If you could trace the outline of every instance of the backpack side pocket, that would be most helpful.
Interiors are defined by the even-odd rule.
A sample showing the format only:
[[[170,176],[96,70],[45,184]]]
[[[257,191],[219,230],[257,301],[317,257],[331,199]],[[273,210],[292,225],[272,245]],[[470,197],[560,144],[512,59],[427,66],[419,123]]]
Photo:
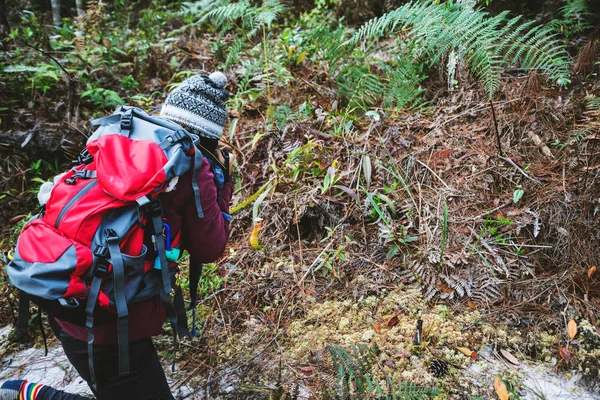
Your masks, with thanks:
[[[43,298],[53,300],[63,297],[71,285],[71,291],[79,291],[77,298],[86,295],[87,289],[82,281],[79,290],[70,281],[75,280],[80,281],[77,277],[88,270],[94,258],[90,249],[65,236],[41,219],[36,219],[26,226],[19,237],[13,259],[7,267],[7,272],[13,285],[29,294]],[[69,297],[75,297],[72,292]]]

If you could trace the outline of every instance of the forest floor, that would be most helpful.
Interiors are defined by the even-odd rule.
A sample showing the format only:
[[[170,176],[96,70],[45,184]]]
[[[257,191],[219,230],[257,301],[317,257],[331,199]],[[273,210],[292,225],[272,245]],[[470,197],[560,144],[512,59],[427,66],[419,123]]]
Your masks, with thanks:
[[[387,392],[434,393],[441,399],[494,398],[503,385],[514,399],[600,399],[600,274],[596,272],[600,226],[598,129],[575,135],[578,127],[598,127],[600,112],[585,110],[586,94],[600,95],[599,81],[587,81],[568,94],[546,86],[537,75],[506,76],[501,96],[491,103],[477,86],[440,93],[426,108],[404,112],[374,112],[353,121],[336,112],[337,102],[324,91],[316,95],[314,85],[299,83],[294,97],[315,99],[296,114],[283,117],[284,126],[266,126],[256,104],[247,104],[246,113],[230,112],[238,121],[228,140],[236,155],[239,188],[235,194],[231,242],[214,275],[213,285],[198,308],[200,337],[183,341],[175,356],[169,335],[155,339],[167,369],[176,355],[176,373],[168,372],[172,390],[181,398],[281,399],[334,398],[349,390],[340,383],[340,367],[356,379],[370,379]],[[43,345],[37,336],[9,340],[8,327],[0,335],[1,378],[18,376],[51,381],[56,387],[86,393],[87,389],[69,368],[51,339],[49,357],[42,357]],[[6,226],[23,221],[32,203],[31,193],[0,198],[5,252],[15,238]],[[15,304],[13,290],[2,286],[2,322],[9,324]],[[257,222],[260,217],[259,249],[249,245],[248,236]],[[287,87],[273,87],[273,101],[285,105]],[[245,200],[262,189],[263,195],[246,205]]]

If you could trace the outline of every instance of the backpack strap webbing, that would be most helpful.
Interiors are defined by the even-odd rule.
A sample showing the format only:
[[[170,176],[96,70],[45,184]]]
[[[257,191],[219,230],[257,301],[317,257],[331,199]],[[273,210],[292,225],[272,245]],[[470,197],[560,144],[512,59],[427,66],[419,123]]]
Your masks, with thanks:
[[[94,275],[88,296],[85,310],[86,314],[86,326],[88,333],[88,339],[87,343],[88,347],[88,362],[90,374],[90,385],[95,392],[97,379],[96,378],[93,360],[93,348],[94,334],[92,330],[94,323],[94,311],[102,281],[108,270],[108,257],[109,255],[107,246],[99,246],[94,252],[95,257],[91,269],[93,271]]]
[[[196,204],[197,214],[199,218],[203,218],[204,216],[200,200],[200,191],[197,180],[198,180],[198,176],[202,161],[203,156],[200,150],[196,146],[194,149],[194,160],[192,178],[192,186],[194,193],[195,202]]]
[[[117,329],[119,360],[119,375],[122,376],[129,373],[129,350],[128,327],[128,309],[125,294],[125,280],[123,256],[120,250],[119,243],[120,239],[113,229],[106,229],[106,240],[108,247],[113,268],[113,279],[115,300],[117,311]]]
[[[28,332],[29,311],[30,299],[30,295],[19,289],[18,315],[17,320],[17,326],[16,331],[20,334],[27,334]]]
[[[155,244],[159,259],[163,288],[161,291],[161,299],[165,305],[174,332],[175,340],[177,336],[182,337],[189,334],[187,326],[183,296],[179,288],[171,282],[171,274],[169,268],[169,262],[166,257],[166,251],[163,233],[162,207],[159,199],[151,200],[150,206],[153,229],[153,243]],[[174,300],[170,297],[174,290]]]

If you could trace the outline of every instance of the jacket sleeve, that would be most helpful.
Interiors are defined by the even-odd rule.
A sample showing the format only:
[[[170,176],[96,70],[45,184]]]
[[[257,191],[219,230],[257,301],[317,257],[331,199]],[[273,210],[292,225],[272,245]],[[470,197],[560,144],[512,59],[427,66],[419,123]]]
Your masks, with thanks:
[[[198,218],[191,181],[193,173],[189,172],[181,176],[174,192],[168,193],[167,204],[163,203],[166,219],[170,221],[172,230],[180,226],[180,234],[181,248],[187,250],[195,261],[203,263],[213,262],[220,257],[225,249],[229,236],[229,206],[232,194],[232,182],[226,182],[218,194],[214,179],[214,175],[207,160],[203,159],[198,175],[197,181],[200,194],[201,204],[204,217]]]

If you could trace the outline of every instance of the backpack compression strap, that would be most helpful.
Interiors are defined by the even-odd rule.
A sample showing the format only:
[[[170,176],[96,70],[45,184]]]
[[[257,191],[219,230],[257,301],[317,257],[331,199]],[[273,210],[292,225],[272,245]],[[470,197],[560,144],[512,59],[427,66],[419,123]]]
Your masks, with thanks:
[[[110,253],[113,270],[113,274],[114,292],[118,318],[117,323],[118,344],[119,352],[119,373],[121,376],[129,373],[129,351],[128,328],[128,309],[125,294],[125,280],[123,256],[120,250],[119,243],[120,240],[113,229],[106,230],[108,248]]]
[[[109,256],[108,247],[104,246],[99,246],[94,252],[95,258],[91,268],[94,274],[85,309],[86,313],[86,326],[88,333],[88,362],[90,374],[90,386],[96,391],[96,378],[93,360],[93,350],[94,334],[92,330],[94,323],[94,311],[100,288],[102,281],[108,270],[108,258]]]
[[[27,334],[28,332],[29,309],[30,301],[30,295],[19,289],[19,297],[17,325],[17,333],[22,334]]]
[[[159,257],[160,267],[163,286],[161,293],[161,299],[166,306],[168,315],[174,332],[175,340],[177,336],[182,337],[189,334],[187,326],[183,296],[179,287],[175,286],[174,296],[175,304],[170,296],[173,289],[169,267],[169,262],[166,257],[166,250],[163,235],[162,207],[159,199],[151,200],[150,206],[153,229],[152,239]]]

